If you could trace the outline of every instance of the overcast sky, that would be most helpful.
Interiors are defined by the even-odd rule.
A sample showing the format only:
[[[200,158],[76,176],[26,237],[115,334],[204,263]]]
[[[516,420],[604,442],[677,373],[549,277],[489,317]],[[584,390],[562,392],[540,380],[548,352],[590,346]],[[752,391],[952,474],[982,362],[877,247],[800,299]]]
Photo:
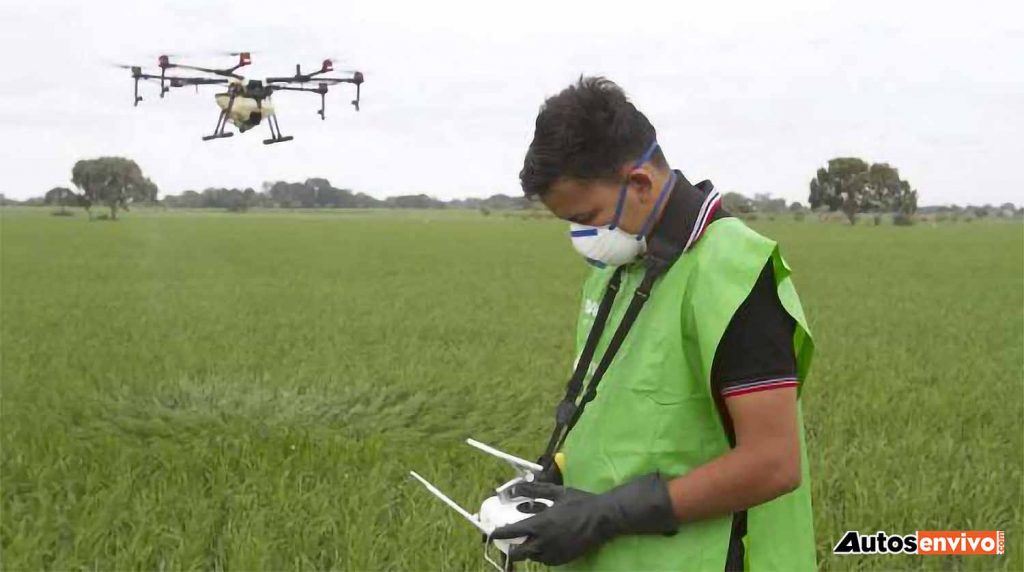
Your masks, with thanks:
[[[37,197],[54,185],[67,185],[73,163],[81,158],[118,154],[134,158],[166,195],[214,186],[259,188],[262,181],[326,177],[335,185],[379,196],[424,193],[441,198],[520,193],[517,177],[540,103],[582,74],[603,74],[619,83],[654,124],[669,161],[693,180],[711,178],[718,188],[750,194],[762,192],[806,202],[809,178],[831,157],[849,155],[893,163],[920,193],[922,204],[1024,202],[1024,9],[1021,2],[849,1],[704,2],[492,1],[391,2],[379,0],[305,2],[250,0],[89,1],[4,0],[0,5],[0,53],[4,53],[0,87],[0,154],[4,167],[2,192],[13,198]],[[203,142],[218,118],[212,88],[176,90],[160,101],[156,85],[143,85],[145,101],[133,109],[130,72],[110,66],[116,62],[154,67],[159,53],[197,54],[180,60],[208,65],[230,64],[212,53],[253,50],[252,78],[288,74],[298,62],[312,70],[324,56],[365,72],[362,112],[352,111],[350,86],[340,86],[328,95],[326,122],[316,116],[317,96],[284,92],[273,96],[282,130],[295,141],[265,147],[266,125],[234,138]]]

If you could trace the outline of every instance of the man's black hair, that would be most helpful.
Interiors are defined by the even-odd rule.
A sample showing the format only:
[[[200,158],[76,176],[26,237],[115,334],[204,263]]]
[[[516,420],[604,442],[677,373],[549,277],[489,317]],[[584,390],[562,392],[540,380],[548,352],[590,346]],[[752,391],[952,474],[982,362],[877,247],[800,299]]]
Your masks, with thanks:
[[[534,138],[527,151],[520,179],[524,193],[529,198],[543,196],[558,178],[590,180],[618,180],[619,169],[625,164],[637,160],[656,137],[656,131],[647,118],[630,102],[622,89],[613,82],[603,77],[581,77],[577,82],[544,102],[536,119]],[[651,159],[659,166],[668,166],[659,148]]]

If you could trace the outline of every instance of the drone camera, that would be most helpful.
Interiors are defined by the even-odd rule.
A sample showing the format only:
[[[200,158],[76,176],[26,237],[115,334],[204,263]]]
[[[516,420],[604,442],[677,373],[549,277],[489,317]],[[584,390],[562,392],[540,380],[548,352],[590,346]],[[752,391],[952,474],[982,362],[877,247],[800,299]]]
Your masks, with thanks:
[[[325,72],[324,73],[328,72],[333,71],[333,62],[329,59],[325,59],[322,64],[321,72]]]

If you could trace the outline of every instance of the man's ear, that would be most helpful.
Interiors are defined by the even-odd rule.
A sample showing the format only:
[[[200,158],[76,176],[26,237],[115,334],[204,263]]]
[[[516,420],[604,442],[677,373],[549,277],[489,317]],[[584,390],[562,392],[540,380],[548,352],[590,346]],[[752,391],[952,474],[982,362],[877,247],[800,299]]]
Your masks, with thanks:
[[[641,168],[633,170],[629,175],[629,186],[637,192],[637,196],[642,205],[655,201],[654,180],[652,174]]]

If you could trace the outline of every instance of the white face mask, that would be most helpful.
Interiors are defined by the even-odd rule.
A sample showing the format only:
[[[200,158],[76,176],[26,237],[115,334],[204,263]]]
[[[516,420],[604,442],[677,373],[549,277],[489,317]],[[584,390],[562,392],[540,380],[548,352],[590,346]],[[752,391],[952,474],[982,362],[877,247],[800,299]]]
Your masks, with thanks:
[[[570,238],[575,249],[592,264],[599,267],[610,266],[619,266],[631,262],[646,252],[646,235],[649,231],[661,203],[674,184],[676,177],[674,171],[662,189],[651,212],[645,221],[639,235],[630,234],[617,227],[623,210],[628,181],[621,187],[615,213],[610,225],[599,227],[570,223]],[[658,146],[656,140],[649,147],[642,157],[633,165],[634,169],[646,162]]]
[[[646,242],[644,237],[630,234],[618,228],[602,227],[593,227],[574,223],[570,223],[570,237],[574,248],[592,264],[599,267],[609,266],[617,266],[631,262],[646,252]]]

